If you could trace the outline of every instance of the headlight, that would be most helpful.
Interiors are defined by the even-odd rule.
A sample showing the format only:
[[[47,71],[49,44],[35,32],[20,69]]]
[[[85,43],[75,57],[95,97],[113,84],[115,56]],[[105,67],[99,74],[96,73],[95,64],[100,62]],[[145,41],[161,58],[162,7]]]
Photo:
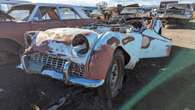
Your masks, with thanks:
[[[74,51],[72,51],[75,56],[83,55],[87,53],[89,50],[89,43],[87,39],[84,35],[80,34],[79,34],[77,35],[76,35],[72,42],[73,49],[72,50]]]
[[[36,36],[37,36],[39,32],[37,31],[29,31],[31,32],[26,32],[24,35],[25,46],[26,48],[30,46],[34,43],[35,43]]]

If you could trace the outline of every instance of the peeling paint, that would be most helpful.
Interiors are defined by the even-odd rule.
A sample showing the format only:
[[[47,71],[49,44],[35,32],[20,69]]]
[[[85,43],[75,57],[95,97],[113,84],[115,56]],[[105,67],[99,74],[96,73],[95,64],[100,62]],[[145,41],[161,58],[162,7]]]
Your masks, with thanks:
[[[113,46],[117,46],[121,43],[120,42],[117,38],[114,37],[110,38],[107,42],[107,44],[112,46],[115,45]]]
[[[91,58],[88,69],[89,69],[86,73],[86,77],[90,79],[105,79],[108,69],[112,60],[114,50],[108,45],[103,45],[100,50],[94,52]]]
[[[122,40],[123,45],[125,45],[129,43],[130,42],[136,40],[132,37],[127,37]]]

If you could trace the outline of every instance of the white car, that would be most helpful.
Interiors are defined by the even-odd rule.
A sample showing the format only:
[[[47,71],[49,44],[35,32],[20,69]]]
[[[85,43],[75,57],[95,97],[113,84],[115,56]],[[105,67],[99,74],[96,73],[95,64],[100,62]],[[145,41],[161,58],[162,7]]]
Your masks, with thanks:
[[[60,28],[50,29],[45,31],[39,32],[30,32],[26,33],[26,42],[27,48],[23,55],[21,59],[22,63],[22,68],[28,73],[36,73],[42,75],[46,75],[56,79],[62,80],[66,83],[81,85],[87,87],[94,88],[98,88],[99,93],[107,96],[112,98],[117,96],[122,87],[122,84],[124,76],[124,69],[133,69],[140,60],[140,59],[166,57],[170,55],[172,45],[171,44],[170,40],[162,36],[153,30],[156,30],[152,28],[139,29],[141,30],[136,29],[130,25],[126,24],[102,24],[98,25],[94,24],[92,25],[86,26],[79,28]]]

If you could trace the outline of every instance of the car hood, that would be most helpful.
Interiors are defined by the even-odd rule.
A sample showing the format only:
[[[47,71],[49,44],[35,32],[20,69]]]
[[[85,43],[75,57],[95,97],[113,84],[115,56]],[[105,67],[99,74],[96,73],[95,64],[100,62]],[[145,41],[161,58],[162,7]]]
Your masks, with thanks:
[[[80,34],[84,35],[87,39],[89,43],[89,48],[92,49],[94,45],[98,38],[98,34],[95,32],[87,29],[71,28],[57,28],[55,29],[50,29],[45,31],[39,32],[39,33],[36,37],[33,44],[27,49],[26,53],[39,52],[41,53],[52,54],[60,56],[65,56],[70,58],[71,57],[77,57],[73,55],[72,50],[73,49],[72,42],[76,35]]]

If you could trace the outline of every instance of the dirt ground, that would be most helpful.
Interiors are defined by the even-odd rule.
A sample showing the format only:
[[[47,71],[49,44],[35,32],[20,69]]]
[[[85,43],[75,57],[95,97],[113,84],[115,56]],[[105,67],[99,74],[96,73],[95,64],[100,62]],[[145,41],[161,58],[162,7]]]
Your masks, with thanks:
[[[119,96],[112,102],[102,99],[98,97],[96,91],[93,89],[87,89],[82,87],[76,86],[65,86],[62,82],[45,77],[41,77],[37,75],[31,75],[27,74],[22,71],[15,68],[14,64],[6,65],[0,67],[0,110],[98,110],[119,109],[136,94],[137,94],[139,90],[145,86],[157,76],[159,71],[163,70],[168,63],[175,57],[177,56],[177,52],[184,48],[195,49],[195,30],[187,29],[163,29],[163,35],[168,37],[172,39],[175,46],[173,49],[172,55],[168,58],[152,59],[145,60],[140,62],[133,71],[126,70],[127,75],[123,90]],[[174,100],[173,93],[183,90],[179,85],[177,90],[173,88],[181,83],[174,85],[174,82],[179,82],[181,77],[178,76],[169,82],[163,83],[164,86],[156,89],[152,91],[137,103],[130,109],[139,110],[169,110],[164,108],[168,102],[170,95]],[[195,67],[191,66],[186,72],[189,73],[185,79],[188,83],[184,83],[182,87],[186,89],[188,84],[195,84],[192,79],[188,82],[188,78],[195,72],[191,70]],[[190,94],[190,89],[182,95],[189,95],[188,97],[192,97]],[[161,90],[169,93],[165,94],[166,98],[163,98]],[[193,110],[195,109],[190,109],[180,109],[183,110]],[[173,84],[168,87],[166,85],[170,85],[168,84]],[[181,110],[179,109],[171,109],[174,110]],[[195,98],[193,94],[193,99]],[[176,104],[171,107],[175,106]]]

